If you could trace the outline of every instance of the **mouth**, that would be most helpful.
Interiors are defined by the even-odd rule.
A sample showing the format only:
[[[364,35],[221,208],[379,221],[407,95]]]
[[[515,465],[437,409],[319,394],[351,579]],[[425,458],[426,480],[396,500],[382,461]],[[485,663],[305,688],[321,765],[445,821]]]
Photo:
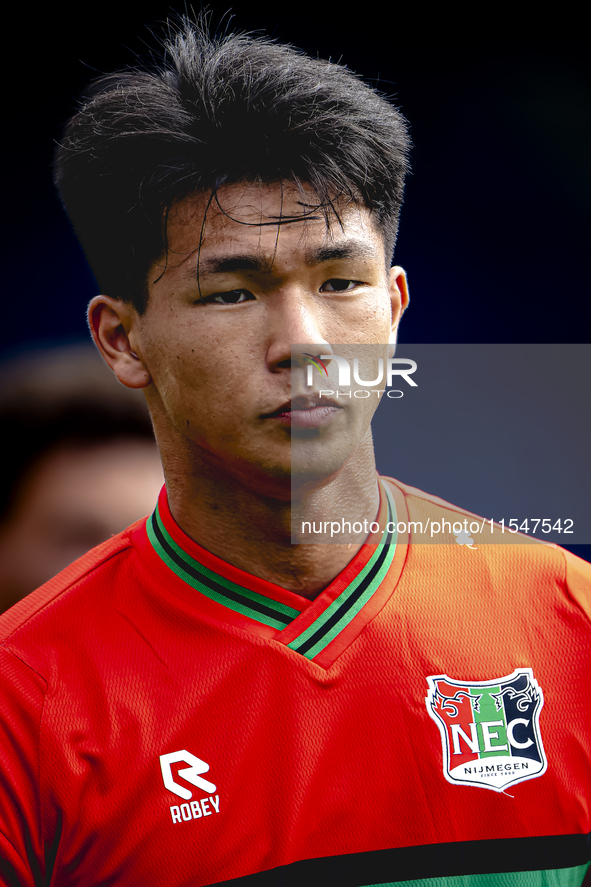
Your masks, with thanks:
[[[333,400],[329,398],[322,398],[318,395],[296,397],[272,412],[262,415],[266,419],[271,419],[281,424],[298,428],[319,428],[331,421],[343,408]]]

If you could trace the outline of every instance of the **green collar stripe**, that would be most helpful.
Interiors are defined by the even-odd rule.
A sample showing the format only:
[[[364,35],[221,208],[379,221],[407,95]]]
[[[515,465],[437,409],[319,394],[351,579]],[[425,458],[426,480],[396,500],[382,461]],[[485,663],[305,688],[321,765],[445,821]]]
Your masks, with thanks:
[[[190,586],[225,607],[275,629],[281,631],[299,615],[299,611],[257,592],[239,585],[214,572],[186,553],[175,541],[165,527],[157,507],[146,525],[148,537],[157,555],[176,575]],[[355,578],[312,624],[287,646],[312,660],[319,653],[342,631],[346,628],[379,588],[392,563],[396,548],[396,533],[388,533],[385,540],[379,544],[366,565]],[[391,493],[386,487],[389,522],[395,519],[395,506]]]
[[[165,528],[157,508],[156,515],[159,529],[171,548],[175,551],[176,555],[182,559],[184,563],[198,572],[203,582],[217,586],[224,586],[227,590],[232,591],[266,606],[270,606],[279,613],[289,617],[289,621],[293,620],[299,613],[299,611],[240,585],[211,570],[204,565],[187,554],[174,540]]]
[[[161,529],[154,514],[147,524],[149,538],[160,557],[175,574],[189,585],[209,598],[232,610],[278,630],[285,628],[292,620],[282,614],[275,613],[266,598],[264,606],[252,601],[245,595],[241,593],[242,589],[237,593],[220,584],[206,583],[200,570],[195,570],[189,562],[176,556],[173,548],[168,546],[166,538],[158,535]]]
[[[157,554],[176,575],[209,598],[233,610],[271,627],[281,630],[299,615],[299,611],[231,582],[209,570],[184,552],[174,541],[164,526],[156,509],[146,525],[149,539]]]
[[[391,565],[391,559],[387,559],[377,575],[375,581],[354,603],[347,612],[342,615],[338,622],[337,622],[323,634],[315,644],[303,653],[307,658],[312,659],[322,650],[354,619],[357,614],[371,598],[383,580]],[[327,608],[326,614],[331,608]]]
[[[392,563],[396,549],[396,533],[388,533],[386,540],[378,545],[373,555],[360,573],[318,618],[315,622],[287,646],[312,660],[320,652],[351,622],[380,586]],[[395,504],[388,489],[386,490],[388,506],[388,522],[395,522]]]
[[[494,873],[485,873],[462,875],[456,875],[448,877],[431,877],[422,879],[390,882],[382,882],[366,887],[550,887],[580,887],[588,867],[588,863],[576,866],[550,870],[525,871]]]
[[[288,645],[293,649],[298,649],[301,645],[307,641],[333,617],[341,607],[341,606],[358,587],[370,571],[376,558],[377,551],[357,577],[352,582],[301,635],[296,638]],[[367,600],[373,593],[374,588],[370,585],[367,589],[363,590],[361,596]]]
[[[286,617],[286,625],[299,615],[299,611],[255,591],[239,585],[221,575],[216,573],[198,561],[190,557],[172,538],[166,530],[158,512],[157,517],[159,526],[169,542],[175,549],[177,554],[190,566],[197,570],[207,584],[215,586],[223,586],[228,590],[250,599],[251,601],[270,608]]]

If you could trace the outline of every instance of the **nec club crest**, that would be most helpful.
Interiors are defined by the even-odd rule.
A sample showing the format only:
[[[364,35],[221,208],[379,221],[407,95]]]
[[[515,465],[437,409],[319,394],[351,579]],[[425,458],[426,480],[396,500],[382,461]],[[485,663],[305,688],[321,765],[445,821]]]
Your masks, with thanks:
[[[545,772],[547,765],[539,728],[539,717],[543,702],[543,694],[530,668],[516,669],[511,675],[483,682],[458,681],[442,675],[428,677],[429,693],[426,699],[428,713],[437,724],[441,735],[443,751],[443,771],[447,780],[454,784],[473,785],[500,791],[516,783],[541,776]]]

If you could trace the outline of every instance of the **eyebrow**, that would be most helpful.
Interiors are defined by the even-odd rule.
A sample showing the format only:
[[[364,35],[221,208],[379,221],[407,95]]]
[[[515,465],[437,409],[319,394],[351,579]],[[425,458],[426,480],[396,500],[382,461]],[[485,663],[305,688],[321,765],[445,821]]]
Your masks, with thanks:
[[[274,255],[250,254],[236,254],[228,256],[210,256],[198,262],[199,276],[246,271],[265,272],[269,273],[272,267]],[[336,260],[347,259],[376,259],[376,252],[373,247],[362,241],[348,241],[343,243],[319,247],[304,254],[305,265],[313,266]],[[195,269],[187,270],[186,276],[193,279],[195,275]]]

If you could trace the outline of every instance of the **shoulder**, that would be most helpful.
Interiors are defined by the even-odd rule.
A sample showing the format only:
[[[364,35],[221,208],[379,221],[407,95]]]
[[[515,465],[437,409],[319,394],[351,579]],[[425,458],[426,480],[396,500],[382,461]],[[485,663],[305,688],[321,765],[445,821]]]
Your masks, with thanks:
[[[400,491],[403,496],[410,516],[419,520],[421,515],[427,518],[434,518],[438,517],[457,522],[465,519],[482,522],[484,520],[486,525],[490,524],[487,519],[441,498],[415,487],[403,483],[392,477],[383,476],[382,479],[386,481]]]
[[[137,559],[132,542],[132,532],[144,523],[144,518],[90,551],[0,616],[0,649],[4,655],[20,660],[42,676],[48,669],[47,650],[55,653],[62,640],[66,641],[69,636],[73,641],[89,622],[95,620],[98,615],[106,616],[111,602],[125,582]]]
[[[50,802],[40,818],[39,799],[59,769],[58,759],[67,745],[63,738],[72,730],[76,712],[81,713],[77,720],[86,727],[96,699],[101,697],[101,682],[96,669],[97,650],[109,650],[108,632],[116,632],[114,615],[123,584],[131,587],[130,572],[137,568],[137,558],[132,542],[132,531],[141,525],[141,521],[92,550],[0,616],[0,734],[6,739],[0,764],[0,779],[10,800],[10,807],[0,804],[0,855],[19,883],[30,883],[29,859],[42,858],[46,826],[52,835],[58,820]]]
[[[514,533],[507,528],[438,497],[389,477],[382,478],[397,489],[405,504],[410,544],[414,543],[415,558],[425,568],[430,564],[437,570],[456,574],[467,554],[477,554],[480,564],[470,560],[470,572],[482,580],[490,580],[497,586],[514,595],[516,587],[529,588],[533,594],[548,592],[556,603],[555,594],[587,617],[591,619],[591,564],[560,546],[520,532]],[[440,572],[441,581],[446,576]]]

